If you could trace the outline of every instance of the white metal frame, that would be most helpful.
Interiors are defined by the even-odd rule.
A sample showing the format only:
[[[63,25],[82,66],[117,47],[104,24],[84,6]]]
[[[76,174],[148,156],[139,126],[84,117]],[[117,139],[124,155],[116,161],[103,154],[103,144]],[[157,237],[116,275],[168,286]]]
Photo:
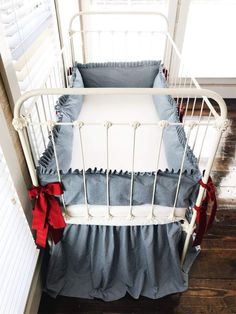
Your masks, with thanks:
[[[54,147],[58,178],[59,182],[61,180],[57,156],[52,129],[54,125],[73,125],[81,130],[84,125],[103,125],[106,130],[106,143],[107,169],[109,169],[109,150],[108,143],[109,129],[114,125],[127,126],[127,123],[117,123],[114,121],[91,123],[79,120],[65,123],[54,121],[48,116],[36,122],[30,120],[28,115],[23,115],[21,110],[25,101],[30,98],[40,96],[42,100],[50,95],[139,95],[143,94],[148,95],[170,95],[176,98],[181,105],[186,98],[186,112],[183,122],[175,123],[167,121],[160,121],[158,124],[162,131],[167,127],[171,127],[177,125],[188,128],[187,137],[187,142],[185,146],[178,182],[172,216],[174,218],[179,188],[181,184],[181,177],[183,168],[183,164],[187,148],[189,137],[193,128],[205,125],[208,127],[215,127],[217,130],[217,134],[212,142],[211,149],[202,181],[207,184],[208,179],[221,137],[222,133],[227,126],[227,109],[224,101],[221,96],[216,93],[209,90],[201,89],[195,78],[191,78],[187,86],[187,80],[178,77],[179,70],[183,69],[183,65],[180,53],[167,30],[166,32],[166,48],[164,62],[169,68],[174,61],[178,60],[179,64],[178,71],[176,69],[170,71],[170,75],[168,79],[171,87],[169,88],[79,88],[67,89],[69,88],[53,88],[33,90],[20,97],[15,106],[13,124],[19,135],[33,184],[37,186],[38,182],[35,170],[35,165],[26,131],[27,127],[37,125],[41,128],[47,128],[52,137],[52,142]],[[72,18],[69,31],[72,54],[71,52],[73,62],[73,51],[74,47],[72,26],[74,19],[82,15],[89,14],[157,14],[164,18],[168,28],[168,22],[165,16],[159,13],[149,12],[142,13],[140,12],[80,12]],[[195,227],[196,212],[194,209],[191,221],[187,226],[187,234],[181,259],[181,263],[183,263],[189,244],[190,239]],[[193,108],[190,118],[193,117],[194,109],[197,99],[201,99],[201,108],[198,121],[186,118],[190,99],[193,98]],[[83,178],[85,197],[85,205],[87,209],[87,216],[90,218],[89,207],[87,202],[85,164],[84,160],[82,136],[80,132],[80,140],[83,168]],[[134,169],[135,151],[135,137],[137,128],[141,125],[151,125],[148,123],[143,123],[131,121],[129,125],[133,128],[133,142],[132,169]],[[112,218],[110,213],[109,194],[109,171],[107,171],[106,185],[107,197],[107,219]],[[132,218],[132,206],[134,171],[131,174],[130,197],[130,209],[128,218]],[[200,186],[199,192],[195,206],[200,206],[205,190]],[[209,117],[207,122],[201,120],[204,106],[209,110]],[[150,206],[150,219],[154,219],[153,215],[154,197],[152,197],[152,203]],[[157,166],[156,170],[158,170],[159,156],[161,147],[160,143],[157,153]],[[156,174],[153,184],[153,191],[155,191],[156,185]],[[211,103],[210,99],[213,99],[217,105]],[[80,32],[85,34],[87,32],[80,29]],[[43,100],[41,106],[45,106]]]

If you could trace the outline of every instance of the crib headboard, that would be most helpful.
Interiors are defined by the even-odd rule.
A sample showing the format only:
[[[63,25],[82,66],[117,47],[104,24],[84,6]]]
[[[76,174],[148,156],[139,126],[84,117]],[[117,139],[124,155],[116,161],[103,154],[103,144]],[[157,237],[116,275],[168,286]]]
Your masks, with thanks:
[[[174,76],[180,68],[180,62],[178,54],[174,51],[177,47],[172,46],[174,45],[168,30],[168,21],[165,15],[158,12],[116,11],[88,11],[90,12],[81,11],[73,16],[70,21],[68,28],[68,37],[65,45],[62,50],[65,65],[68,69],[77,62],[84,63],[92,62],[125,61],[156,60],[161,60],[168,71],[168,77]],[[173,74],[170,73],[171,63],[172,64]],[[175,64],[175,69],[173,69],[173,64]],[[126,27],[127,23],[130,26]],[[183,74],[183,67],[181,71]]]
[[[166,72],[165,73],[170,87],[182,86],[183,87],[200,87],[186,67],[180,51],[173,40],[169,32],[169,26],[167,17],[163,14],[159,12],[121,11],[80,11],[72,17],[68,26],[68,37],[62,50],[62,54],[65,66],[65,76],[71,71],[67,71],[77,62],[84,63],[92,62],[127,61],[156,60],[161,60]],[[69,80],[66,85],[69,86]]]
[[[168,21],[164,14],[156,12],[125,12],[120,11],[110,12],[103,11],[83,12],[83,11],[76,14],[71,18],[68,31],[71,51],[72,65],[75,61],[92,62],[117,61],[117,56],[120,61],[130,61],[158,58],[164,60],[166,45],[166,35],[168,32]],[[78,54],[80,48],[83,52]],[[80,23],[78,27],[78,19]],[[95,54],[92,50],[96,50]]]

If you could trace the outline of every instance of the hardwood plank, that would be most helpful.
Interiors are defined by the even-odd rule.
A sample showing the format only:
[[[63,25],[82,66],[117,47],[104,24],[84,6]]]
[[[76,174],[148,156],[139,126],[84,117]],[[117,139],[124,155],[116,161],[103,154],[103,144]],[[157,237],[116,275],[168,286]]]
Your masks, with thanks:
[[[236,233],[235,226],[229,226],[217,225],[210,229],[207,235],[205,235],[205,238],[212,235],[224,236],[228,237],[227,236],[231,237],[232,235],[234,238]],[[221,248],[224,249],[224,246]]]
[[[236,230],[236,210],[218,210],[217,213],[217,221],[214,226],[216,227],[219,226],[225,225],[229,226],[233,226]]]
[[[121,300],[107,303],[99,300],[88,300],[60,297],[56,300],[53,301],[54,305],[53,307],[48,307],[45,312],[42,307],[39,313],[49,314],[58,313],[88,313],[92,314],[99,313],[145,313],[149,314],[156,313],[170,314],[175,313],[188,314],[207,313],[215,313],[213,314],[221,313],[226,314],[233,313],[231,309],[235,308],[235,295],[233,291],[224,294],[224,290],[218,287],[214,288],[215,282],[210,282],[209,287],[203,283],[199,286],[195,288],[190,288],[188,292],[167,297],[157,300],[151,300],[143,297],[138,300],[135,300],[127,296]],[[52,304],[51,299],[48,303]]]
[[[191,306],[194,311],[190,313],[195,313],[195,311],[198,307],[199,313],[235,313],[236,303],[236,280],[206,279],[199,279],[191,278],[189,284],[189,288],[181,297],[180,307],[177,307],[177,314],[179,309],[186,307],[186,304]],[[186,311],[181,312],[186,314]]]
[[[224,249],[225,250],[236,251],[235,242],[236,244],[236,236],[232,237],[228,236],[221,236],[217,235],[213,236],[214,235],[208,235],[204,240],[201,247],[202,251],[206,251],[206,250],[210,251],[221,250],[223,247]]]
[[[213,252],[209,250],[205,250],[199,254],[199,256],[195,262],[190,272],[190,278],[209,279],[236,279],[236,251],[230,251],[222,249],[223,250],[218,250]]]
[[[45,300],[47,299],[50,304],[54,303],[54,307],[48,307],[46,311],[43,309],[42,304],[39,313],[104,313],[164,313],[173,313],[174,309],[178,304],[179,300],[179,296],[174,295],[157,300],[153,300],[142,297],[138,300],[133,299],[129,295],[117,301],[110,302],[106,302],[99,300],[88,300],[71,298],[61,297],[57,298],[57,300],[51,300],[44,296]],[[58,301],[62,305],[58,308]],[[59,310],[61,312],[56,312]]]
[[[236,305],[236,280],[230,279],[208,279],[190,278],[189,283],[189,290],[185,292],[182,296],[182,298],[188,297],[189,296],[193,296],[197,294],[200,298],[205,296],[209,297],[218,296],[226,298],[231,297],[233,298],[233,304]],[[207,293],[203,291],[207,289]],[[202,291],[198,290],[202,289]]]

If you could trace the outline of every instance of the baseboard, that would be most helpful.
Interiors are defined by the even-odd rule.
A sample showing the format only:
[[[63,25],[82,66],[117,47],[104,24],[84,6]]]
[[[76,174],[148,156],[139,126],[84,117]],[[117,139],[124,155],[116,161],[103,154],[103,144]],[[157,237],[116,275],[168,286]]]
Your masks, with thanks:
[[[227,85],[209,84],[200,84],[201,87],[205,89],[209,89],[216,92],[222,96],[222,97],[227,99],[228,98],[236,98],[236,85]]]

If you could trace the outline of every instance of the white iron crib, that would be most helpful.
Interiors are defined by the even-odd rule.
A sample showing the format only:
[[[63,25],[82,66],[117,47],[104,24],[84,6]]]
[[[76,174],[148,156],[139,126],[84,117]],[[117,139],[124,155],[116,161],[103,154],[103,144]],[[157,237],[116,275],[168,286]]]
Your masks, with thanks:
[[[123,36],[125,44],[129,41],[129,36],[135,34],[138,46],[142,46],[140,41],[144,32],[152,39],[156,36],[161,36],[163,41],[163,53],[162,58],[164,66],[168,73],[167,80],[170,88],[72,88],[58,87],[54,84],[49,88],[32,90],[22,95],[15,105],[13,125],[18,132],[33,184],[37,187],[38,181],[35,169],[37,165],[37,161],[47,146],[49,133],[54,144],[52,128],[56,125],[72,125],[80,129],[80,145],[82,156],[84,189],[85,195],[85,206],[89,217],[89,206],[86,196],[86,158],[83,152],[83,142],[87,139],[83,138],[81,131],[84,126],[89,127],[101,125],[104,129],[104,140],[106,144],[106,169],[107,213],[106,217],[110,218],[109,189],[109,131],[114,126],[121,128],[129,126],[133,129],[132,156],[132,171],[130,189],[130,200],[129,213],[132,214],[132,201],[134,172],[136,132],[138,127],[146,125],[132,120],[129,124],[112,121],[98,121],[92,123],[88,121],[74,121],[70,123],[57,122],[54,109],[56,96],[64,95],[170,95],[175,98],[180,107],[186,106],[182,122],[176,123],[161,120],[158,125],[163,133],[164,128],[179,125],[185,128],[187,132],[187,141],[184,151],[176,192],[176,201],[181,183],[181,178],[187,145],[190,145],[193,151],[198,141],[198,162],[201,169],[204,165],[205,172],[202,179],[203,183],[207,183],[221,138],[222,132],[227,128],[227,109],[224,101],[221,96],[212,91],[201,88],[196,79],[190,76],[185,67],[180,53],[168,31],[168,22],[165,16],[159,13],[151,12],[80,12],[71,19],[69,27],[69,45],[64,47],[61,52],[64,74],[64,86],[69,86],[68,79],[68,70],[75,62],[78,56],[85,62],[94,61],[88,51],[91,47],[91,36],[97,36],[97,41],[104,39],[110,42],[105,45],[115,45],[116,35]],[[165,30],[154,29],[150,30],[132,29],[83,29],[83,22],[79,30],[73,29],[74,20],[90,16],[117,17],[127,16],[128,18],[139,17],[156,17],[164,22]],[[183,263],[189,244],[190,239],[195,227],[196,212],[194,209],[190,224],[186,219],[183,226],[187,234],[182,254],[181,263]],[[216,128],[216,134],[211,143],[207,156],[202,153],[207,134],[212,128]],[[200,187],[197,199],[196,206],[200,206],[205,192],[204,188]],[[111,55],[102,56],[100,60],[113,61],[116,56],[111,48]],[[159,166],[159,157],[162,144],[161,141],[156,153],[156,174]],[[58,181],[61,182],[60,168],[57,162]],[[153,193],[152,202],[149,206],[152,212],[154,204],[154,191]],[[202,126],[206,126],[203,133],[199,131]],[[153,183],[153,192],[156,188],[156,179]],[[130,58],[124,52],[123,59]],[[78,44],[80,48],[79,55],[76,49]],[[128,53],[126,45],[122,49]],[[190,140],[193,130],[195,130],[191,142]],[[54,145],[55,155],[57,160],[57,153]],[[174,217],[175,202],[172,213]],[[200,110],[196,109],[200,103]],[[61,67],[57,73],[61,73]],[[55,69],[53,74],[55,80]],[[64,211],[67,212],[65,205]]]

